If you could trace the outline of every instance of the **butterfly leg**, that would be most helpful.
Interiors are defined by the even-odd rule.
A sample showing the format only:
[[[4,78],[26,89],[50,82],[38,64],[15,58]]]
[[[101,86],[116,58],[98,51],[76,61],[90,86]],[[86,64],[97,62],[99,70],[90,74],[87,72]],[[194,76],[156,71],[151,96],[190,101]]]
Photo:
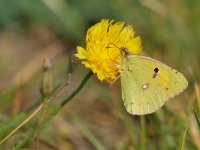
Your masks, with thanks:
[[[116,79],[111,82],[110,87],[121,77],[121,74],[117,76]]]
[[[115,80],[111,82],[110,87],[124,74],[122,73],[126,70],[124,68],[120,68],[119,73],[120,73],[116,78]],[[126,69],[127,69],[127,68],[126,67]],[[128,68],[128,70],[129,70],[129,69]]]

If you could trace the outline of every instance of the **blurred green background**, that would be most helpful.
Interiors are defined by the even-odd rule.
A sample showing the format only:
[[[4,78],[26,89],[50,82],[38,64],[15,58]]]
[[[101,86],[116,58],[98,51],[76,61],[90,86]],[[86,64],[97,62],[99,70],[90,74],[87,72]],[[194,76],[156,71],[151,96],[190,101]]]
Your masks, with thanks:
[[[128,150],[153,149],[200,149],[200,126],[198,126],[198,118],[200,115],[200,73],[199,69],[200,61],[199,40],[200,42],[200,22],[199,18],[200,10],[200,0],[175,0],[171,1],[163,0],[55,0],[19,0],[15,1],[7,0],[1,0],[0,3],[0,140],[4,137],[26,117],[28,113],[36,107],[36,103],[42,99],[40,88],[41,82],[45,74],[42,67],[47,58],[52,66],[48,73],[53,76],[53,89],[65,82],[68,78],[68,73],[71,73],[70,83],[45,109],[43,116],[43,120],[58,108],[61,101],[75,89],[88,71],[74,56],[77,45],[85,47],[85,35],[88,28],[98,22],[103,18],[112,19],[116,21],[124,21],[135,26],[136,35],[141,35],[143,48],[143,52],[147,55],[155,59],[160,60],[183,73],[189,81],[189,87],[184,93],[170,101],[164,107],[154,114],[141,117],[128,114],[125,109],[121,99],[120,84],[118,80],[110,89],[108,82],[100,82],[94,75],[84,87],[80,93],[55,116],[48,121],[42,121],[42,124],[38,123],[42,115],[40,113],[26,125],[9,138],[7,142],[0,146],[1,149],[34,149],[36,139],[40,139],[37,145],[37,149],[47,150],[46,149],[61,150],[72,149],[88,150],[97,149],[101,150],[106,149]],[[195,119],[194,111],[197,114]]]

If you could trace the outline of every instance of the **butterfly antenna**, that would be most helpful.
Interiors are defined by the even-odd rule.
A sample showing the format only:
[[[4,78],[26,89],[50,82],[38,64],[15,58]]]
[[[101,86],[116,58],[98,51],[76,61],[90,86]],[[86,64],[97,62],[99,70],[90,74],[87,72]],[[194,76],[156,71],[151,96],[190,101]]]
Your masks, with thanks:
[[[113,43],[109,43],[107,47],[105,48],[112,48],[108,46],[111,45],[112,45],[119,49],[120,51],[124,52],[125,55],[130,55],[131,54],[127,48],[125,47],[119,47]]]
[[[108,48],[112,48],[108,46],[111,44],[117,47],[118,49],[119,47],[118,46],[112,43],[109,43],[107,47],[106,45],[107,51],[107,53],[110,59],[117,64],[120,63],[116,61],[111,58],[108,51]]]
[[[111,45],[112,45],[119,49],[121,48],[119,47],[113,43],[109,43],[107,47],[105,48],[112,48],[110,47],[108,46]]]

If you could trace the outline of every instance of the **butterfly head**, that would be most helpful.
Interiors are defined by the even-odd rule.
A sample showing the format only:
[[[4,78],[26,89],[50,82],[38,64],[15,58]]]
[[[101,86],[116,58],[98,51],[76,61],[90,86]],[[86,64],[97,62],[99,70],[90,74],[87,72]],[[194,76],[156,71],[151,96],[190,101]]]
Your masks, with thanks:
[[[122,55],[126,57],[130,55],[131,55],[131,51],[130,53],[129,51],[126,47],[122,47],[118,49],[122,50],[121,51]]]
[[[108,46],[105,48],[111,48],[109,45],[112,45],[120,50],[121,54],[126,57],[132,54],[128,49],[129,48],[123,47],[119,47],[113,43],[109,43]]]

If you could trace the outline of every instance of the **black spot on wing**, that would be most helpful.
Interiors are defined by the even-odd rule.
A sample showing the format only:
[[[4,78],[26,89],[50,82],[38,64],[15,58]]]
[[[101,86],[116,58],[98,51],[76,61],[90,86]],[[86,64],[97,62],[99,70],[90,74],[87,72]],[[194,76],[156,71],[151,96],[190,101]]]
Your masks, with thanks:
[[[158,73],[159,69],[156,67],[155,69],[154,67],[154,72],[157,73]]]
[[[154,68],[154,71],[153,78],[156,78],[158,71],[159,73],[159,68],[155,67],[157,68]]]

